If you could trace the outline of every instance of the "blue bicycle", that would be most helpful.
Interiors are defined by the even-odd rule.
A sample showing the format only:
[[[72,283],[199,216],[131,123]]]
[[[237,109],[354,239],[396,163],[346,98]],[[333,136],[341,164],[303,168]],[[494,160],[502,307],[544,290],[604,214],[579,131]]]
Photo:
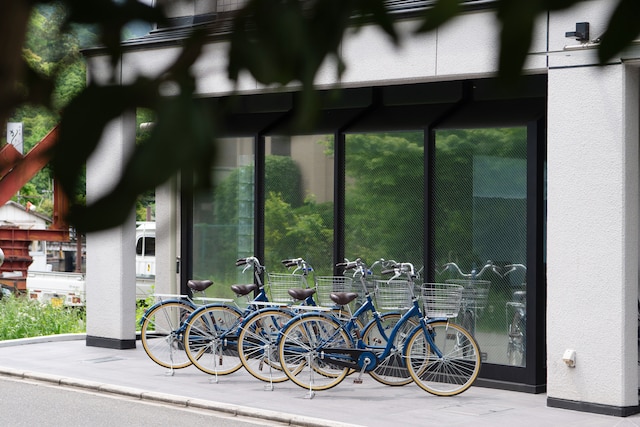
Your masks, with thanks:
[[[208,300],[202,297],[192,298],[188,295],[156,294],[154,295],[159,301],[146,310],[140,321],[141,329],[141,342],[146,353],[154,362],[163,367],[170,369],[172,375],[174,369],[180,369],[192,365],[184,350],[183,337],[186,319],[199,307],[197,300]],[[205,290],[214,283],[209,280],[189,280],[187,284],[193,293],[200,292],[203,296]]]
[[[296,316],[283,327],[278,345],[279,360],[285,373],[293,382],[309,391],[309,397],[313,397],[315,391],[330,389],[340,383],[353,369],[359,373],[354,382],[361,382],[363,373],[372,373],[396,353],[397,335],[405,329],[409,320],[419,318],[419,322],[402,341],[404,347],[399,355],[414,382],[426,391],[439,396],[449,396],[461,393],[470,387],[477,377],[481,364],[479,347],[472,335],[460,326],[449,322],[449,316],[454,317],[459,309],[462,288],[457,285],[435,284],[423,284],[420,290],[427,314],[423,315],[419,298],[414,295],[413,282],[416,276],[413,265],[409,263],[396,263],[393,268],[394,275],[391,280],[403,276],[407,277],[406,285],[411,296],[411,307],[405,311],[390,332],[386,331],[369,298],[353,315],[350,321],[341,323],[324,313],[307,313]],[[386,339],[382,346],[366,342],[356,334],[355,319],[365,310],[372,311],[373,319],[367,327],[375,327]],[[347,304],[357,297],[355,293],[331,293],[331,299],[340,304]],[[355,268],[355,262],[341,265],[346,269]],[[441,317],[426,317],[430,313],[438,313]]]
[[[337,319],[350,319],[350,314],[338,306],[324,307],[319,307],[315,298],[317,292],[315,280],[308,281],[308,275],[314,270],[302,257],[282,260],[285,267],[290,268],[295,267],[292,273],[268,273],[268,283],[272,301],[284,302],[288,306],[266,307],[252,313],[244,319],[239,329],[237,350],[240,360],[247,371],[257,379],[270,383],[272,388],[274,383],[284,382],[288,379],[281,366],[277,353],[277,344],[280,330],[291,318],[304,311],[313,311],[324,310]]]
[[[217,302],[199,307],[188,317],[184,323],[183,345],[188,358],[199,370],[215,376],[233,373],[242,367],[237,348],[238,333],[243,321],[252,313],[266,306],[284,305],[276,302],[270,302],[266,291],[260,279],[264,269],[256,257],[248,257],[237,260],[236,265],[245,266],[243,272],[253,267],[255,283],[231,285],[231,289],[239,296],[245,296],[257,292],[256,296],[249,301],[246,309],[241,309],[235,305],[231,299],[221,299]]]

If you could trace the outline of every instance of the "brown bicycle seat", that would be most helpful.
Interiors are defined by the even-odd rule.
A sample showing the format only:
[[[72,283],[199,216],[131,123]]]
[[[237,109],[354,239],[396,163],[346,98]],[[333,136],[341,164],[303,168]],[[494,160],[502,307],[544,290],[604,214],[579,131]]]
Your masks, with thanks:
[[[236,295],[243,296],[249,294],[249,293],[258,289],[258,285],[254,284],[233,284],[235,285],[231,285],[231,289]]]
[[[333,292],[329,294],[331,300],[338,305],[342,306],[348,304],[358,297],[358,294],[353,292]]]
[[[191,289],[197,291],[203,291],[213,284],[214,283],[210,280],[192,280],[194,279],[187,281],[187,286]]]
[[[289,295],[296,300],[300,301],[304,300],[312,295],[316,292],[316,290],[311,288],[295,288],[293,289],[289,289],[288,292]]]

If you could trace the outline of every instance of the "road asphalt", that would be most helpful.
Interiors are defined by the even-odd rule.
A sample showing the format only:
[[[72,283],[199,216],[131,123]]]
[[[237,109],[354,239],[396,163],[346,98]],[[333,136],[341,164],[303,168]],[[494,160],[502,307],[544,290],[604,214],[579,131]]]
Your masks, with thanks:
[[[4,341],[0,341],[0,376],[40,381],[63,387],[75,387],[101,393],[111,393],[158,403],[204,409],[240,416],[279,422],[294,426],[364,426],[371,427],[396,425],[411,426],[495,426],[499,425],[540,426],[574,426],[605,427],[640,426],[640,414],[623,418],[612,416],[547,407],[545,394],[532,394],[485,388],[474,386],[459,396],[441,397],[430,395],[413,384],[401,387],[384,386],[367,376],[362,384],[356,384],[348,377],[335,388],[317,393],[310,400],[308,392],[290,382],[271,385],[254,378],[242,369],[230,375],[217,377],[200,372],[194,366],[172,372],[157,365],[145,353],[139,340],[135,349],[121,350],[87,346],[84,334],[73,334]]]

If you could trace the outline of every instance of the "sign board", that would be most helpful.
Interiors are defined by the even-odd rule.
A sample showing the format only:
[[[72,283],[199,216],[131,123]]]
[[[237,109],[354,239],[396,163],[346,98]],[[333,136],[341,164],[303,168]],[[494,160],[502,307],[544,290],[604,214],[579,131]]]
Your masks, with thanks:
[[[22,129],[23,125],[22,122],[8,122],[7,125],[7,142],[15,147],[19,153],[24,154],[23,149],[23,134]]]

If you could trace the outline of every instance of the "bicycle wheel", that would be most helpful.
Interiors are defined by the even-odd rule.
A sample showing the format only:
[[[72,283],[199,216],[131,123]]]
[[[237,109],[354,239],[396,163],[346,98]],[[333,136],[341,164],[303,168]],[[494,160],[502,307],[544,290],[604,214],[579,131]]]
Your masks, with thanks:
[[[461,393],[470,387],[475,380],[480,370],[481,362],[479,349],[475,340],[470,333],[458,325],[444,321],[437,321],[426,325],[426,335],[423,327],[416,328],[408,339],[406,348],[407,366],[411,376],[418,386],[430,393],[441,396],[451,396]]]
[[[141,342],[146,353],[154,362],[161,366],[172,369],[182,369],[192,364],[185,352],[183,341],[183,332],[181,328],[184,322],[194,310],[194,307],[186,303],[178,301],[163,302],[151,308],[144,316],[141,328]]]
[[[329,389],[340,383],[351,370],[347,367],[332,363],[332,358],[344,358],[343,354],[328,353],[332,349],[344,349],[353,347],[349,337],[337,321],[322,315],[313,314],[295,319],[282,330],[278,350],[279,359],[286,375],[296,384],[306,389],[316,391]]]
[[[252,314],[243,324],[238,337],[238,354],[242,364],[249,373],[256,378],[263,381],[276,383],[286,381],[288,378],[281,367],[277,351],[277,343],[281,328],[294,316],[288,311],[277,309],[269,309]]]
[[[368,373],[377,381],[384,384],[394,386],[400,386],[408,384],[413,381],[407,369],[403,356],[406,338],[410,333],[418,324],[416,319],[411,318],[401,325],[396,335],[390,352],[384,359],[379,361],[377,367]],[[382,353],[385,349],[387,345],[389,336],[401,317],[401,313],[386,313],[380,316],[380,327],[384,330],[381,332],[376,321],[370,322],[366,327],[362,334],[362,338],[365,345],[372,348],[378,348],[377,353]]]
[[[241,368],[242,364],[238,356],[237,347],[237,330],[240,320],[241,313],[237,309],[227,306],[210,306],[196,310],[187,322],[184,337],[186,354],[192,363],[203,372],[214,375],[226,375],[234,372]]]

